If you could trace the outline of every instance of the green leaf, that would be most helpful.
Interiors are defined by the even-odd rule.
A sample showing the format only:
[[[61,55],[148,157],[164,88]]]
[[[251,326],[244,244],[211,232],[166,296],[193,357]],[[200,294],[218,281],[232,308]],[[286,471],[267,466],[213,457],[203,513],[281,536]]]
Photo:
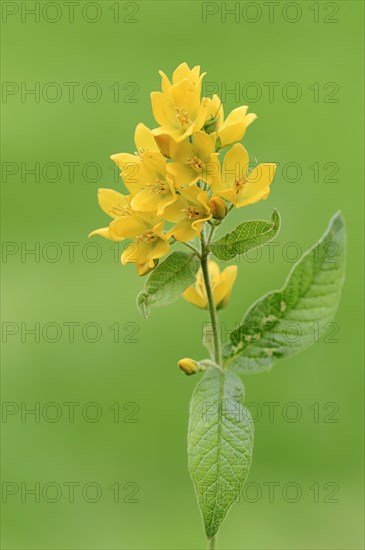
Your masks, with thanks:
[[[345,256],[346,240],[344,219],[338,212],[331,220],[328,228],[322,238],[311,249],[306,252],[293,268],[283,288],[278,291],[273,291],[260,299],[248,310],[240,326],[231,333],[231,342],[225,346],[223,351],[226,364],[243,374],[257,373],[270,370],[277,359],[288,357],[303,350],[316,341],[329,327],[328,323],[333,319],[339,302],[345,273]]]
[[[244,391],[242,382],[234,372],[226,371],[213,367],[206,372],[196,387],[191,400],[188,435],[188,454],[189,470],[195,489],[207,536],[209,538],[214,536],[230,508],[240,494],[248,473],[251,462],[253,445],[253,423],[248,409],[241,404]]]
[[[171,254],[160,264],[153,270],[146,282],[144,290],[139,293],[137,297],[137,306],[140,312],[146,319],[149,317],[151,306],[161,306],[169,304],[178,298],[186,288],[193,283],[200,264],[199,260],[195,254],[176,251]]]
[[[232,231],[210,245],[211,252],[218,258],[223,261],[227,261],[233,258],[237,255],[243,254],[272,240],[278,234],[280,227],[280,217],[278,211],[274,210],[270,221],[260,220],[250,221],[244,222],[238,226]]]

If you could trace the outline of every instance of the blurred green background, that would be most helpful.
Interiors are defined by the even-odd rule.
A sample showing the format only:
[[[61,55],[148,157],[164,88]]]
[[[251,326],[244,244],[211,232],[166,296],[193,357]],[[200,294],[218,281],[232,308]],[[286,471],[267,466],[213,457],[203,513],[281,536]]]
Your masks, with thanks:
[[[268,200],[234,213],[225,228],[245,219],[268,218],[275,206],[283,218],[273,263],[264,247],[260,261],[242,259],[231,303],[219,316],[229,332],[249,305],[263,293],[281,286],[292,264],[282,256],[286,242],[297,242],[303,251],[320,237],[334,211],[341,209],[347,221],[349,244],[347,278],[337,318],[336,342],[319,342],[303,354],[276,366],[271,373],[245,379],[246,399],[257,421],[253,464],[244,498],[233,507],[218,536],[221,549],[363,549],[362,469],[363,407],[362,341],[363,139],[363,5],[362,1],[273,3],[168,1],[109,2],[76,2],[71,9],[66,2],[2,2],[3,136],[3,251],[2,490],[2,546],[6,549],[195,549],[206,546],[193,488],[187,472],[186,441],[188,403],[197,378],[183,376],[175,365],[182,356],[205,357],[200,335],[207,315],[182,300],[154,312],[147,323],[137,313],[135,297],[144,284],[130,265],[124,268],[116,261],[116,248],[98,238],[89,244],[87,232],[105,224],[106,216],[97,208],[97,187],[121,188],[109,157],[113,152],[134,151],[133,132],[139,120],[153,128],[149,92],[160,88],[159,68],[169,74],[182,61],[203,66],[211,90],[238,90],[240,97],[226,93],[225,111],[246,103],[259,117],[246,134],[245,146],[260,161],[276,161],[280,165]],[[26,332],[38,323],[39,338]],[[74,499],[69,499],[70,482],[74,482]],[[39,488],[40,498],[25,491]],[[40,414],[26,414],[26,410],[37,407]],[[235,15],[223,14],[237,4]],[[68,412],[74,406],[73,423]],[[35,88],[36,95],[24,93]]]

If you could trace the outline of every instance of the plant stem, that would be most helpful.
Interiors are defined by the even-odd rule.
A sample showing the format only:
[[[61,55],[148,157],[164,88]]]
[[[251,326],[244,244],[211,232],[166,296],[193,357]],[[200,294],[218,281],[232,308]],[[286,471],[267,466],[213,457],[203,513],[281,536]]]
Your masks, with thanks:
[[[214,350],[214,362],[220,367],[222,366],[221,347],[217,311],[214,301],[210,280],[208,264],[209,250],[209,243],[214,233],[215,228],[214,225],[211,229],[207,242],[205,240],[205,235],[203,230],[201,237],[201,253],[200,257],[202,270],[208,302],[209,313],[213,332]],[[208,538],[208,550],[216,550],[216,537]]]
[[[187,242],[183,242],[180,244],[182,244],[186,246],[192,250],[193,250],[196,255],[200,258],[199,250],[197,250],[194,246]]]
[[[208,263],[209,250],[203,233],[202,232],[201,239],[201,254],[200,258],[203,275],[207,297],[208,302],[208,306],[212,328],[213,333],[214,349],[214,360],[217,365],[221,367],[222,360],[221,353],[221,347],[219,331],[217,312],[214,300],[210,281]]]

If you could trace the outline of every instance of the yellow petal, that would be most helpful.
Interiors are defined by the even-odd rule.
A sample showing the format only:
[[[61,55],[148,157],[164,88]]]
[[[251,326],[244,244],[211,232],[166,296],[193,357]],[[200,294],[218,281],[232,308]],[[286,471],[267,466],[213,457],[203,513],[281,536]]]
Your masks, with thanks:
[[[253,113],[248,113],[245,118],[246,126],[247,127],[255,120],[257,119],[257,115]]]
[[[213,291],[214,300],[217,307],[220,308],[224,307],[228,302],[231,294],[233,285],[236,279],[238,270],[237,266],[228,266],[220,275],[220,282]]]
[[[262,199],[263,195],[267,196],[268,186],[272,183],[276,169],[276,165],[272,163],[262,163],[255,167],[247,177],[246,182],[237,192],[236,205],[238,207],[256,202]],[[255,201],[251,201],[255,198]]]
[[[210,159],[211,154],[215,152],[215,140],[213,136],[206,133],[202,131],[199,131],[194,134],[194,145],[197,150],[197,155],[202,159]]]
[[[167,76],[166,75],[161,69],[159,72],[162,80],[161,83],[162,92],[165,94],[168,94],[168,92],[171,87],[171,83]]]
[[[176,116],[176,111],[174,105],[170,99],[165,95],[161,92],[152,92],[151,95],[152,108],[154,117],[157,122],[160,126],[173,127],[179,129],[179,125]]]
[[[163,215],[165,208],[176,201],[176,194],[171,183],[165,182],[165,191],[161,191],[160,188],[153,187],[144,189],[135,195],[131,202],[131,207],[137,212],[146,212],[159,217]]]
[[[200,95],[198,91],[194,85],[186,77],[184,79],[175,84],[171,87],[170,92],[173,102],[176,107],[188,112],[189,116],[192,121],[195,120],[200,108]],[[176,117],[176,110],[175,112],[175,119]]]
[[[187,301],[200,308],[204,309],[206,308],[208,303],[207,298],[203,296],[197,291],[195,287],[191,286],[184,291],[182,295]]]
[[[249,162],[249,157],[247,152],[241,143],[237,143],[229,149],[224,158],[224,162],[223,162],[221,179],[222,183],[222,187],[225,189],[232,187],[235,181],[239,179],[243,175],[247,173]]]
[[[136,156],[132,154],[128,153],[117,153],[119,154],[114,154],[110,157],[116,164],[121,170],[124,169],[125,165],[136,162]]]
[[[240,122],[244,122],[248,110],[248,106],[241,106],[231,111],[227,117],[224,123],[224,127],[234,123]]]
[[[151,268],[153,268],[156,260],[167,254],[169,249],[169,245],[167,241],[156,234],[153,238],[148,240],[142,240],[140,239],[135,241],[128,246],[121,256],[121,261],[124,266],[127,263],[147,264]]]
[[[136,128],[134,137],[136,146],[138,150],[159,152],[158,147],[153,135],[152,131],[146,126],[143,123],[139,123]]]
[[[132,238],[144,232],[148,226],[148,225],[142,218],[131,215],[113,220],[110,224],[110,228],[113,233],[119,237],[125,237]]]
[[[98,190],[98,201],[100,206],[102,210],[113,218],[121,217],[128,207],[129,207],[130,197],[117,192],[111,189],[102,189],[102,188]]]
[[[111,231],[109,227],[105,227],[93,231],[89,233],[88,237],[93,237],[91,236],[97,235],[101,236],[110,240],[116,241],[120,241],[124,239],[124,237],[120,237]]]
[[[244,137],[246,130],[246,126],[245,122],[239,122],[223,127],[218,131],[218,135],[222,145],[224,147],[233,143],[239,141]]]
[[[173,162],[168,164],[168,173],[172,174],[177,188],[191,185],[195,183],[199,180],[201,175],[194,170],[190,165],[184,164],[180,162]]]
[[[216,286],[220,280],[220,269],[218,263],[213,260],[209,260],[208,263],[208,268],[210,281],[212,286]]]

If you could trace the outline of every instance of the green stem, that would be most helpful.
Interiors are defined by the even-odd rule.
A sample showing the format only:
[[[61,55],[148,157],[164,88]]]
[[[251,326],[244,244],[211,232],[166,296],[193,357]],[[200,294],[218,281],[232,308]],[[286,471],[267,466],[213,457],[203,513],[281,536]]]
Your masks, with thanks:
[[[194,246],[187,242],[183,242],[180,244],[182,244],[186,246],[192,250],[193,250],[196,255],[200,258],[199,250],[197,250]]]
[[[208,265],[209,249],[205,240],[204,234],[202,232],[201,239],[201,254],[200,259],[208,302],[208,306],[212,328],[214,345],[214,360],[217,365],[221,367],[222,366],[221,347],[219,332],[218,319],[216,307],[214,301],[211,285]]]
[[[208,306],[213,334],[214,348],[214,361],[220,368],[222,365],[221,346],[218,321],[217,310],[215,304],[210,280],[208,264],[209,250],[209,243],[214,233],[215,227],[212,227],[206,243],[205,238],[205,234],[203,230],[201,237],[201,253],[200,257],[202,270],[208,302]],[[216,550],[216,537],[208,538],[208,550]]]

